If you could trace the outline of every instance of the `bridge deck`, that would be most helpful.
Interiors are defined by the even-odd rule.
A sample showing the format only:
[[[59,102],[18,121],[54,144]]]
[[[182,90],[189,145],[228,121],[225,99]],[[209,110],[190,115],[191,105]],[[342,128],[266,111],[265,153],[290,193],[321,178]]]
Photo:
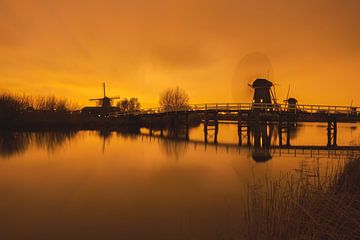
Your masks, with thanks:
[[[240,115],[251,116],[257,115],[255,116],[261,119],[277,121],[281,118],[290,116],[295,117],[297,122],[328,122],[330,118],[338,122],[355,122],[360,121],[360,108],[351,106],[338,106],[316,105],[299,105],[295,108],[291,108],[286,104],[266,104],[244,103],[213,103],[209,104],[194,104],[184,108],[169,109],[155,108],[144,109],[140,111],[123,114],[119,112],[110,114],[111,117],[120,117],[126,115],[135,115],[145,117],[179,114],[205,114],[218,113],[218,120],[237,121]]]

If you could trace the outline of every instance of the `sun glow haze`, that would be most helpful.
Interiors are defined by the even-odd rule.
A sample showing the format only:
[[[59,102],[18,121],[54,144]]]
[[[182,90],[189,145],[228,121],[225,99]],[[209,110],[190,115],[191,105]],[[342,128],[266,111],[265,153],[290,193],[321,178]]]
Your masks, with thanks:
[[[296,1],[276,0],[272,1],[234,0],[217,1],[213,0],[172,0],[92,1],[0,0],[0,91],[41,95],[51,94],[75,99],[82,105],[90,105],[88,98],[101,96],[101,82],[107,82],[109,96],[138,97],[144,106],[157,106],[159,93],[168,87],[179,86],[188,92],[193,103],[214,102],[233,102],[232,88],[247,86],[234,86],[233,79],[237,66],[243,57],[252,52],[260,52],[269,58],[273,67],[273,81],[279,84],[277,91],[280,99],[284,99],[289,83],[291,87],[291,95],[299,99],[299,103],[349,105],[352,100],[359,106],[360,49],[358,45],[360,41],[359,17],[360,3],[355,0],[312,0]]]

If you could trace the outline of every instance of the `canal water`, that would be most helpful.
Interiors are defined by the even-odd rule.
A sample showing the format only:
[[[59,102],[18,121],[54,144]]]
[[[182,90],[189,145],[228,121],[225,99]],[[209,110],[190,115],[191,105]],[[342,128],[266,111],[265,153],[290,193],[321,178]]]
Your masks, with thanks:
[[[220,124],[217,144],[213,144],[211,133],[207,144],[203,143],[203,126],[190,129],[188,140],[169,138],[159,136],[159,132],[154,132],[151,137],[148,130],[142,129],[136,134],[103,131],[57,132],[1,132],[0,140],[0,239],[38,239],[77,239],[203,239],[218,239],[228,232],[232,231],[242,213],[244,196],[250,184],[261,179],[277,177],[281,174],[292,173],[296,174],[298,169],[305,165],[310,168],[317,166],[324,170],[346,157],[347,152],[324,151],[313,148],[284,149],[270,148],[255,149],[246,145],[246,137],[244,137],[244,146],[238,147],[237,125]],[[291,146],[325,146],[327,142],[326,124],[306,124],[297,127],[291,134]],[[349,145],[356,146],[360,144],[360,130],[356,124],[339,124],[338,129],[338,145]],[[278,136],[267,129],[271,137],[270,146],[277,146]]]

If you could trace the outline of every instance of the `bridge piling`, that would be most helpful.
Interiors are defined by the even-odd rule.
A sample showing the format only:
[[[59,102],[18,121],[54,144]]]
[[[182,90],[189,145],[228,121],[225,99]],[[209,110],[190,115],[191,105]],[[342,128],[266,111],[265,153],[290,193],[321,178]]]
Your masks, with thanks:
[[[296,129],[296,123],[307,122],[317,122],[328,123],[327,128],[327,147],[333,147],[337,146],[337,123],[354,122],[360,122],[360,108],[355,107],[343,106],[307,105],[301,105],[297,104],[296,107],[290,109],[287,104],[281,104],[274,106],[268,103],[220,103],[193,105],[186,110],[182,109],[168,110],[155,108],[146,109],[129,113],[118,112],[109,114],[110,119],[114,119],[116,123],[125,121],[131,123],[128,118],[131,116],[139,120],[136,123],[149,129],[151,135],[155,135],[155,131],[160,131],[160,137],[168,133],[163,131],[170,127],[176,137],[178,130],[181,136],[189,134],[189,121],[193,122],[189,116],[197,115],[197,119],[201,118],[204,125],[204,141],[207,142],[210,133],[211,138],[214,132],[214,142],[218,142],[219,121],[238,125],[238,145],[244,145],[247,137],[247,145],[250,146],[255,143],[254,134],[257,122],[263,122],[278,124],[279,146],[285,145],[290,146],[290,141],[291,135]]]
[[[240,110],[238,113],[237,126],[238,124],[238,144],[241,146],[243,143],[243,137],[246,136],[248,137],[247,142],[248,145],[250,145],[250,129],[249,120],[246,120],[242,112]]]
[[[186,136],[186,140],[189,140],[189,114],[186,110],[185,117],[185,128],[186,128],[185,132]]]
[[[327,146],[330,147],[336,147],[337,145],[337,123],[335,119],[330,119],[328,120],[327,133]]]
[[[213,112],[209,112],[207,110],[204,114],[204,122],[203,120],[204,128],[204,140],[206,144],[208,140],[208,135],[209,131],[214,131],[214,143],[217,143],[218,129],[218,115],[217,111]]]
[[[208,117],[207,110],[204,114],[204,124],[203,122],[204,126],[204,142],[207,143],[207,139],[208,127]]]
[[[241,147],[242,143],[242,122],[241,111],[238,111],[238,134],[239,144]]]
[[[280,115],[278,126],[278,130],[279,142],[279,146],[282,146],[282,139],[283,141],[282,137],[283,139],[282,132],[283,132],[282,127],[283,129],[282,123],[282,119]]]
[[[290,122],[287,123],[288,127],[287,125],[286,138],[286,146],[289,146],[287,147],[291,146],[290,139],[291,141],[291,127]]]

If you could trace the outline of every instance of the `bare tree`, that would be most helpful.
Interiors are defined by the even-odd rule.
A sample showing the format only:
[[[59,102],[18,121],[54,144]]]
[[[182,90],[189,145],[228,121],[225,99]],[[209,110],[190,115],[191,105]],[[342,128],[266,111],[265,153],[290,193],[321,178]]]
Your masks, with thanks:
[[[123,113],[124,112],[129,112],[140,111],[141,105],[138,100],[138,99],[133,97],[129,99],[125,98],[119,102],[118,101],[117,105]]]
[[[161,108],[167,111],[181,110],[185,110],[189,109],[189,96],[184,90],[179,88],[180,87],[177,87],[173,88],[169,88],[163,92],[161,93],[159,103]]]

